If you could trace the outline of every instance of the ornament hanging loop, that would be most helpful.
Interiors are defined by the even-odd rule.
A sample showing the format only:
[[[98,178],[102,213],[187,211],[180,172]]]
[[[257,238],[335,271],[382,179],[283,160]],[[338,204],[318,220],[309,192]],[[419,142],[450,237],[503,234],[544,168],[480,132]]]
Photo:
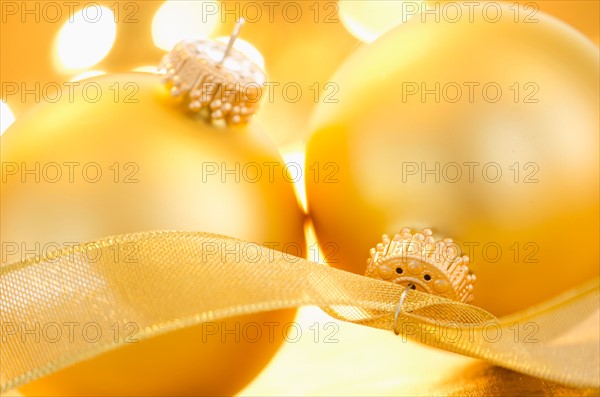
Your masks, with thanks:
[[[395,335],[399,335],[400,333],[397,328],[398,318],[400,313],[401,313],[404,302],[406,298],[407,294],[410,289],[415,289],[415,285],[411,283],[409,283],[404,290],[401,295],[396,311],[394,316],[393,329]]]
[[[245,20],[242,16],[236,23],[234,27],[234,29],[231,36],[230,37],[225,50],[222,58],[218,65],[222,65],[227,57],[228,57],[234,44],[238,37],[240,33],[241,27],[245,24]]]

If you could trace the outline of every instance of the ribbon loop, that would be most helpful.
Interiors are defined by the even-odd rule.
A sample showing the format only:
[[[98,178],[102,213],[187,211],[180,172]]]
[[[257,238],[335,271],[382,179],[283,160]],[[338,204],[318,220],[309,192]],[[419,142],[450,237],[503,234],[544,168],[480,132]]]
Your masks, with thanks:
[[[107,238],[88,245],[63,250],[51,255],[0,267],[0,314],[1,318],[0,383],[2,392],[14,388],[69,365],[119,347],[122,341],[114,341],[109,328],[115,324],[135,324],[140,328],[136,337],[141,340],[177,329],[230,316],[308,305],[318,305],[337,319],[389,330],[436,347],[487,360],[498,365],[531,375],[577,387],[598,387],[600,382],[598,278],[543,305],[501,320],[477,307],[416,291],[407,294],[403,286],[342,271],[235,239],[204,233],[176,232],[149,232]],[[15,325],[31,323],[74,323],[94,322],[103,331],[96,343],[22,339],[15,331]],[[513,334],[507,330],[516,323],[522,327],[530,324],[535,332],[523,340],[514,340]],[[244,249],[244,243],[253,245],[253,259],[220,254]],[[126,244],[135,247],[135,258],[114,253]]]

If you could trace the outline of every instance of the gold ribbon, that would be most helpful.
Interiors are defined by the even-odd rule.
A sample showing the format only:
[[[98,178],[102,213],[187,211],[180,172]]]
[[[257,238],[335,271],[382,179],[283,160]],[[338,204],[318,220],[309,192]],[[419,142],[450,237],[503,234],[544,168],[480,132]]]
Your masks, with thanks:
[[[50,255],[4,266],[0,270],[0,313],[1,317],[0,382],[2,392],[12,389],[69,365],[118,347],[124,342],[115,339],[114,326],[134,323],[140,326],[136,338],[140,340],[181,328],[236,315],[316,304],[337,319],[392,331],[395,315],[404,287],[335,269],[250,243],[214,234],[181,232],[149,232],[108,238],[74,248],[67,248]],[[406,295],[399,313],[397,327],[401,335],[436,347],[487,360],[500,366],[545,379],[577,387],[600,387],[599,332],[599,280],[595,279],[548,302],[501,320],[480,308],[411,290]],[[75,327],[94,323],[93,342],[81,338],[53,337],[35,338],[40,330],[56,335],[56,327]]]

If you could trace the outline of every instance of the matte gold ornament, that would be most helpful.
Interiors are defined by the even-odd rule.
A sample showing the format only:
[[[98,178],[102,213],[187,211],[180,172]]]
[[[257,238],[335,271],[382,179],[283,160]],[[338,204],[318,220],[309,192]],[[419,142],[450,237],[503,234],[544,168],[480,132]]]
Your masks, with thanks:
[[[550,1],[530,2],[526,0],[520,0],[516,2],[526,8],[526,12],[534,19],[539,7],[539,11],[545,12],[558,18],[572,26],[592,40],[598,46],[600,43],[600,34],[598,18],[600,11],[600,2],[596,1],[580,0],[562,0]],[[513,6],[513,9],[517,8]]]
[[[370,257],[367,261],[366,275],[373,278],[377,278],[396,283],[424,292],[441,296],[465,303],[470,302],[473,298],[472,292],[476,276],[469,273],[468,264],[469,260],[467,256],[461,256],[459,247],[449,238],[436,240],[431,229],[425,229],[413,234],[408,228],[404,228],[391,239],[388,235],[383,235],[383,241],[370,251]]]
[[[539,12],[536,23],[516,22],[510,5],[492,2],[479,4],[471,20],[466,5],[459,20],[435,19],[435,15],[417,16],[354,53],[331,79],[343,89],[344,97],[338,103],[318,106],[312,120],[312,134],[307,145],[307,187],[308,207],[319,241],[337,246],[332,265],[361,275],[365,272],[364,256],[383,233],[392,233],[404,227],[419,230],[428,227],[445,236],[451,236],[470,260],[469,267],[477,276],[477,293],[472,303],[501,317],[551,298],[598,275],[599,207],[599,59],[597,47],[581,34],[560,21]],[[489,10],[500,8],[502,12],[497,22],[481,12],[487,3]]]
[[[538,23],[537,15],[541,12],[543,12],[553,16],[567,23],[585,35],[597,45],[600,43],[598,16],[600,11],[600,2],[596,1],[582,0],[562,0],[542,1],[534,2],[526,0],[519,0],[515,1],[507,1],[508,10],[516,20],[526,20],[530,23]],[[445,3],[451,3],[456,1],[448,0],[429,0],[430,7],[439,6],[443,7]]]
[[[303,220],[291,183],[285,177],[283,160],[257,123],[217,127],[182,110],[157,75],[132,73],[103,76],[81,82],[82,86],[97,87],[102,95],[92,102],[95,91],[90,88],[88,100],[76,89],[72,102],[66,94],[58,103],[42,103],[18,119],[1,137],[3,180],[0,192],[2,247],[18,247],[10,254],[5,251],[3,261],[12,262],[53,249],[80,244],[110,235],[157,230],[202,231],[227,235],[280,249],[287,245],[291,255],[302,255],[304,249]],[[112,351],[49,375],[23,387],[21,391],[27,395],[230,395],[239,391],[261,371],[283,341],[282,329],[295,315],[294,309],[234,317],[216,323],[217,334],[205,337],[202,326],[180,329],[155,338],[125,345]],[[163,281],[145,268],[144,292],[133,282],[105,286],[114,294],[127,301],[130,309],[143,312],[146,288],[164,297],[166,304],[177,291],[165,288]],[[221,336],[227,330],[242,330],[245,324],[258,324],[263,337],[251,342],[240,335]],[[139,266],[134,247],[122,246],[115,253],[134,260],[128,266]],[[280,324],[269,341],[269,322]],[[99,283],[104,280],[103,274],[94,274]],[[258,179],[256,164],[263,175]]]

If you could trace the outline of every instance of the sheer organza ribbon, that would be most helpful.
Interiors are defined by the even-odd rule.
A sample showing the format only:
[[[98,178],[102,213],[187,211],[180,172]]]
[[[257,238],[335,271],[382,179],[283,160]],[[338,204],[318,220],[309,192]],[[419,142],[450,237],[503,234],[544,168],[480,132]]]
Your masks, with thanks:
[[[136,338],[140,340],[181,328],[236,315],[317,304],[336,319],[393,331],[394,318],[404,287],[331,268],[251,243],[213,234],[182,232],[150,232],[112,237],[0,268],[0,311],[1,319],[0,382],[2,391],[11,389],[72,364],[122,346],[122,340],[115,340],[114,326],[135,323],[139,328]],[[411,338],[432,346],[487,360],[500,366],[545,379],[577,387],[598,387],[600,382],[599,346],[599,279],[594,279],[543,304],[500,320],[480,308],[411,290],[407,293],[398,316],[397,328],[403,338]],[[94,324],[93,339],[58,337],[54,328],[65,326]],[[521,327],[521,337],[515,338],[515,327]],[[46,337],[36,337],[35,332],[47,332]]]

